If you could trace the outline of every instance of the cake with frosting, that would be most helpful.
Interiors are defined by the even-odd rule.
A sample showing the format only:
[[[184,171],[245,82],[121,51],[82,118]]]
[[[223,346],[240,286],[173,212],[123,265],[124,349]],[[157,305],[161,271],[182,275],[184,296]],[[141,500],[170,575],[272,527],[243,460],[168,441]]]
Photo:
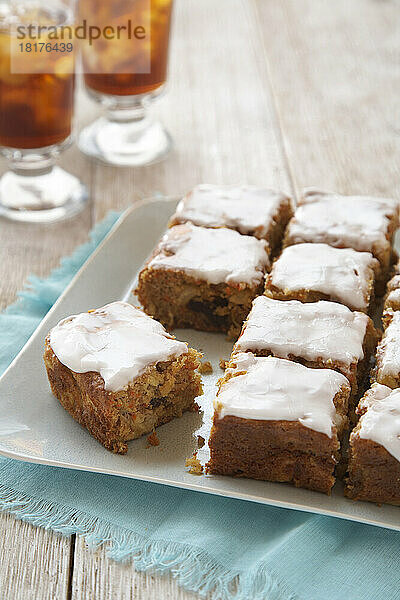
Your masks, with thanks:
[[[371,307],[374,294],[374,283],[379,264],[377,260],[368,252],[359,252],[352,249],[338,249],[323,243],[302,243],[294,246],[285,247],[273,266],[266,280],[265,294],[272,298],[280,300],[298,300],[302,302],[314,302],[320,300],[328,300],[343,304],[351,309],[367,313]]]
[[[214,403],[214,419],[209,441],[210,459],[206,468],[212,474],[229,475],[281,482],[291,482],[297,486],[329,493],[335,481],[335,468],[340,459],[340,443],[348,424],[347,416],[350,387],[345,376],[331,369],[312,369],[298,363],[274,357],[256,357],[251,352],[239,353],[232,355]]]
[[[395,266],[393,270],[393,275],[387,285],[385,298],[384,301],[384,310],[390,309],[395,311],[400,310],[400,261]]]
[[[355,195],[345,196],[340,194],[320,191],[313,189],[305,190],[293,217],[288,226],[285,238],[285,244],[289,245],[308,242],[315,243],[325,243],[338,248],[351,248],[355,250],[371,253],[380,262],[380,270],[378,278],[379,288],[377,293],[382,294],[389,274],[392,260],[392,246],[393,236],[399,222],[399,203],[392,199]]]
[[[171,219],[170,224],[175,225],[190,222],[198,226],[213,228],[226,227],[247,235],[252,235],[258,238],[266,240],[270,254],[275,254],[280,246],[286,226],[292,214],[292,204],[290,198],[285,194],[276,190],[250,185],[222,185],[202,184],[197,186],[186,195],[179,203],[175,213]]]
[[[377,382],[392,388],[400,387],[400,312],[396,311],[386,310],[383,316],[383,321],[385,329],[382,339],[378,345],[376,353],[376,367],[374,373]]]
[[[263,291],[264,283],[264,276],[269,267],[268,247],[265,241],[225,228],[216,229],[200,227],[188,222],[168,229],[150,258],[140,273],[136,292],[140,301],[146,312],[159,320],[168,330],[178,327],[183,328],[187,327],[207,331],[224,332],[233,337],[239,335],[242,324],[250,309],[252,300]]]
[[[125,302],[115,302],[98,309],[65,318],[54,327],[46,338],[44,360],[52,391],[64,408],[100,442],[109,450],[123,454],[127,452],[127,442],[151,431],[158,426],[195,408],[194,399],[202,393],[200,377],[196,370],[199,365],[199,353],[167,333],[163,326],[139,309]]]
[[[348,497],[359,500],[400,505],[400,389],[393,390],[389,387],[375,382],[361,400],[356,412],[360,415],[359,422],[350,435],[349,470],[345,493]]]
[[[336,370],[346,376],[352,386],[352,398],[356,397],[358,391],[362,386],[370,365],[370,360],[375,348],[378,337],[378,333],[369,317],[363,313],[351,310],[345,306],[334,302],[320,301],[313,303],[302,303],[296,300],[285,301],[275,300],[266,296],[259,296],[253,301],[252,308],[243,326],[241,334],[234,347],[234,352],[251,352],[257,356],[273,356],[299,362],[311,368],[328,368]]]

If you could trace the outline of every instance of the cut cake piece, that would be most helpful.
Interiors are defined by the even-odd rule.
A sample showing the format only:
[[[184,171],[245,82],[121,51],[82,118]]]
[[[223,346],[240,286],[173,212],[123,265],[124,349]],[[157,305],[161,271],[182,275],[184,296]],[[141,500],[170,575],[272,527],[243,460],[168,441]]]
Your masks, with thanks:
[[[396,311],[386,310],[383,315],[384,333],[382,339],[377,347],[376,354],[376,367],[374,371],[374,377],[378,383],[385,385],[391,388],[395,388],[400,387],[400,312]]]
[[[357,412],[360,416],[359,422],[350,435],[349,462],[349,473],[345,490],[345,495],[353,499],[400,505],[400,389],[393,390],[386,386],[374,383],[361,400],[358,407]]]
[[[178,205],[177,209],[170,222],[171,226],[184,223],[189,221],[198,226],[215,228],[226,227],[247,235],[252,235],[267,242],[270,255],[276,254],[281,244],[286,225],[293,213],[291,199],[285,194],[279,191],[250,185],[220,185],[202,184],[197,186],[184,197]]]
[[[207,473],[229,475],[280,482],[290,482],[299,487],[329,493],[335,481],[335,468],[340,458],[340,441],[347,427],[347,415],[350,387],[346,378],[341,374],[329,369],[311,369],[295,362],[273,357],[256,357],[249,352],[233,355],[220,385],[214,404],[214,418],[209,442],[210,459],[206,467]]]
[[[152,431],[156,427],[182,415],[184,411],[196,409],[194,399],[202,393],[200,376],[197,372],[200,354],[167,333],[162,325],[132,305],[122,302],[115,302],[98,309],[66,318],[52,329],[46,339],[44,360],[52,391],[64,408],[106,448],[116,453],[127,453],[127,442]]]
[[[374,282],[379,263],[370,253],[357,251],[350,249],[338,249],[322,243],[304,243],[284,248],[281,254],[275,261],[271,271],[266,280],[265,295],[278,300],[298,300],[302,302],[314,302],[320,300],[327,300],[337,302],[345,305],[352,310],[356,310],[367,313],[371,308],[374,295]]]
[[[136,293],[146,312],[156,318],[169,330],[175,328],[190,328],[207,331],[223,332],[232,337],[238,337],[244,320],[250,310],[252,300],[263,291],[264,275],[269,266],[269,260],[266,242],[226,228],[212,229],[195,226],[189,222],[169,228],[139,275],[139,281]]]

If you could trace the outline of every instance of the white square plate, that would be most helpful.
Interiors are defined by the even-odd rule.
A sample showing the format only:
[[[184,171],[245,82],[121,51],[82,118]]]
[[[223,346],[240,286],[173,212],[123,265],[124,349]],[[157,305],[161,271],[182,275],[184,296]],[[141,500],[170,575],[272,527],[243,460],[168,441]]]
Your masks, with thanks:
[[[0,454],[16,459],[61,467],[97,472],[138,479],[267,504],[334,516],[400,530],[400,508],[352,501],[343,497],[340,483],[336,484],[331,496],[296,488],[289,485],[219,476],[194,476],[185,471],[185,460],[195,449],[194,431],[201,425],[201,415],[189,413],[157,429],[161,446],[146,448],[146,437],[130,442],[128,454],[122,457],[108,452],[59,405],[50,392],[42,357],[45,335],[61,318],[120,299],[129,299],[138,271],[163,232],[176,204],[176,200],[157,199],[137,206],[124,214],[104,241],[79,272],[0,380]],[[223,335],[202,333],[189,330],[178,330],[175,335],[204,353],[204,360],[211,360],[214,374],[203,377],[205,393],[200,402],[209,414],[215,390],[215,383],[222,373],[219,367],[219,358],[228,358],[232,346]]]

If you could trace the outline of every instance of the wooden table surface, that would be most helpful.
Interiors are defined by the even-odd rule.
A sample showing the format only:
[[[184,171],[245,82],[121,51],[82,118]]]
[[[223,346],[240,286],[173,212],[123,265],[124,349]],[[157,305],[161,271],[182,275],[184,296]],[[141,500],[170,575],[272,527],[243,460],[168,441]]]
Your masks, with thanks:
[[[0,221],[0,309],[14,301],[28,274],[48,275],[61,257],[86,240],[89,229],[111,209],[122,209],[155,192],[178,195],[200,182],[266,184],[296,194],[303,186],[316,186],[345,193],[368,193],[399,197],[400,33],[399,0],[176,0],[168,93],[157,102],[153,111],[162,118],[174,137],[175,149],[164,162],[140,169],[117,169],[94,164],[73,148],[62,157],[61,163],[82,178],[90,188],[91,202],[83,214],[69,222],[50,226],[30,226]],[[0,516],[0,598],[7,600],[129,600],[185,600],[198,597],[179,588],[173,578],[135,572],[133,564],[121,566],[106,558],[106,547],[93,554],[81,538],[64,538],[6,516]],[[78,127],[92,120],[98,110],[81,92],[77,104]]]

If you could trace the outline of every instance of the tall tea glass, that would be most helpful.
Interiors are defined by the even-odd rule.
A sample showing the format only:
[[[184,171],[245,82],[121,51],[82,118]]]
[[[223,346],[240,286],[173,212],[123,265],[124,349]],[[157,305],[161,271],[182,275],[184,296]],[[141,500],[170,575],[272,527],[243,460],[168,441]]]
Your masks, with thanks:
[[[45,33],[38,37],[38,27],[53,27],[56,32],[61,26],[71,23],[72,14],[66,2],[47,0],[0,0],[0,152],[8,161],[8,169],[0,180],[0,215],[16,220],[32,222],[49,222],[67,218],[82,210],[87,198],[86,189],[77,178],[56,165],[55,161],[60,152],[70,145],[74,94],[74,54],[73,43],[68,41],[65,48],[56,46],[56,42],[49,43]]]
[[[148,164],[161,158],[170,150],[171,139],[161,123],[152,120],[148,113],[148,108],[153,99],[163,91],[167,75],[168,52],[172,6],[172,0],[117,0],[111,3],[100,0],[80,0],[80,23],[86,23],[86,36],[82,44],[82,54],[85,84],[90,96],[105,107],[105,114],[80,133],[79,146],[83,152],[108,164],[124,166],[138,166]],[[90,39],[91,27],[97,39]]]

